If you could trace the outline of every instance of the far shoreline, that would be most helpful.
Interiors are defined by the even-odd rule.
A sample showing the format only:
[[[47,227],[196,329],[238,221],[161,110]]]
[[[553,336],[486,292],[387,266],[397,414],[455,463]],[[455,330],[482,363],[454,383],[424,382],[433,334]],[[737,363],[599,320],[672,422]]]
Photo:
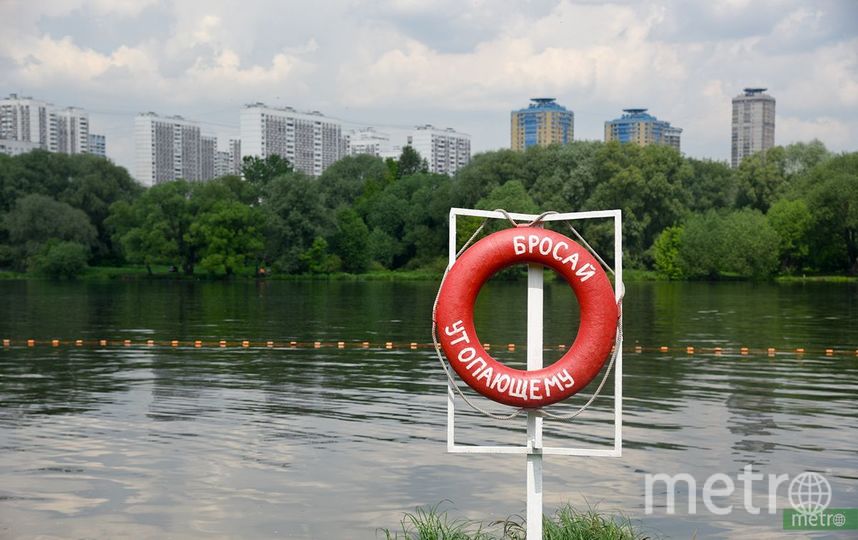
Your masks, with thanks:
[[[215,275],[203,272],[187,275],[180,272],[169,272],[166,267],[149,274],[144,267],[89,267],[81,275],[74,279],[53,279],[37,274],[0,271],[0,281],[23,280],[85,282],[112,281],[151,281],[156,282],[171,281],[184,282],[188,281],[213,282],[283,281],[304,282],[336,281],[341,282],[388,281],[393,282],[420,281],[440,281],[443,271],[423,269],[407,270],[379,270],[356,274],[342,272],[313,274],[285,274],[271,273],[260,277],[249,271],[232,275]],[[795,283],[858,283],[858,275],[782,275],[759,281],[732,276],[722,276],[718,279],[702,280],[672,280],[664,277],[653,271],[645,270],[627,269],[623,271],[624,282],[695,283],[725,283],[729,282],[794,284]]]

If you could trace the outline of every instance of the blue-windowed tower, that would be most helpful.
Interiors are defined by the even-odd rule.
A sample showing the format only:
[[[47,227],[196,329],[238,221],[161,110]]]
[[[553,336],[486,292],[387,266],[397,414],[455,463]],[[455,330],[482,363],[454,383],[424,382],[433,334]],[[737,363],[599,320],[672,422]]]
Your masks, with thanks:
[[[669,122],[660,120],[649,114],[645,108],[623,109],[624,114],[619,118],[605,122],[605,142],[616,141],[623,143],[635,143],[642,146],[653,144],[669,145],[680,151],[680,137],[682,132],[681,128],[671,126]]]
[[[523,150],[535,145],[564,144],[572,141],[574,133],[574,112],[557,103],[555,98],[532,98],[528,107],[511,112],[511,149],[516,150]]]

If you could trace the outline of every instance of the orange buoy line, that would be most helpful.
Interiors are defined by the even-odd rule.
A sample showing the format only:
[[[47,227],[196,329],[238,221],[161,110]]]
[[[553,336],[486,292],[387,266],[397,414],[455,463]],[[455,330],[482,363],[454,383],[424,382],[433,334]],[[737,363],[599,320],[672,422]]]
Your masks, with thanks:
[[[111,347],[158,347],[203,349],[201,348],[288,349],[321,349],[325,348],[348,349],[382,349],[387,350],[400,349],[417,350],[434,348],[434,344],[409,341],[382,341],[373,343],[369,341],[281,341],[271,340],[257,341],[236,339],[230,340],[212,340],[190,339],[186,340],[120,339],[73,339],[65,340],[56,338],[44,339],[19,339],[3,338],[0,349],[48,347],[52,348],[71,347],[77,348],[86,347],[106,348]],[[858,357],[858,348],[834,348],[830,347],[817,349],[768,347],[754,348],[745,346],[725,347],[701,347],[693,345],[667,345],[647,346],[636,343],[624,348],[624,352],[637,354],[654,353],[674,353],[684,350],[685,356],[729,355],[774,357],[788,355],[800,357],[813,355],[832,357],[839,356]],[[520,347],[527,348],[522,343],[495,344],[496,349],[514,352]],[[564,351],[568,349],[568,343],[543,347],[547,351]],[[483,347],[488,350],[493,346],[489,343],[482,343]]]

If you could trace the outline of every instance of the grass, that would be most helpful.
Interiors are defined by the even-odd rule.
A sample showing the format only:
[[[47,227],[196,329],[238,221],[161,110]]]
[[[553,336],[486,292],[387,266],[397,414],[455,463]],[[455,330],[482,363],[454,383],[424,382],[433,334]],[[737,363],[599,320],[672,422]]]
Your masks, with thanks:
[[[374,271],[358,274],[350,274],[341,272],[328,274],[275,274],[269,277],[269,279],[291,281],[434,281],[439,281],[444,271],[439,272],[417,269],[419,270],[392,270]]]
[[[785,275],[774,278],[779,283],[799,283],[810,282],[833,283],[853,283],[858,282],[858,276],[838,275],[813,275],[809,276],[803,275]]]
[[[116,280],[134,281],[139,280],[195,280],[200,281],[247,280],[257,279],[254,273],[255,268],[249,266],[230,277],[221,274],[210,274],[198,268],[192,276],[185,275],[182,271],[170,272],[168,266],[153,266],[153,272],[150,276],[144,266],[125,266],[123,267],[90,267],[78,278],[85,281]],[[341,272],[326,274],[271,274],[261,279],[291,281],[424,281],[439,280],[441,274],[430,270],[418,269],[416,270],[381,270],[358,274],[350,274]],[[28,274],[9,272],[0,272],[0,279],[26,279],[40,277]]]
[[[145,267],[130,266],[122,267],[102,267],[88,267],[80,277],[80,279],[87,280],[102,280],[125,279],[145,279],[149,277]],[[162,272],[166,273],[168,267],[164,267]]]
[[[451,520],[446,511],[440,511],[441,502],[428,508],[417,508],[414,513],[406,513],[400,523],[401,530],[392,532],[386,528],[381,530],[387,540],[490,540],[495,537],[484,531],[481,524],[466,520]]]
[[[623,516],[605,516],[591,508],[584,512],[578,511],[567,505],[558,509],[552,518],[544,519],[543,530],[543,539],[548,540],[588,540],[592,539],[607,540],[641,540],[649,537],[634,528],[630,520]]]
[[[127,266],[129,267],[89,267],[75,279],[83,281],[108,281],[112,280],[133,281],[149,280],[154,281],[225,281],[232,280],[236,281],[262,279],[284,281],[439,281],[443,272],[419,269],[415,270],[375,271],[359,274],[350,274],[341,272],[326,274],[271,274],[263,278],[256,278],[251,267],[230,277],[220,274],[213,275],[202,271],[196,271],[191,277],[181,272],[169,272],[168,267],[153,268],[153,274],[149,275],[145,267]],[[47,279],[43,276],[35,274],[0,270],[0,280]]]
[[[446,511],[441,511],[442,502],[427,508],[417,508],[414,513],[406,513],[401,521],[399,530],[380,529],[386,540],[526,540],[526,524],[520,516],[514,516],[501,521],[493,522],[487,526],[479,522],[460,519],[451,519]],[[559,508],[553,516],[545,516],[543,523],[543,540],[645,540],[650,538],[632,525],[629,519],[620,515],[607,516],[598,512],[595,508],[589,508],[585,511],[580,511],[567,504]]]
[[[8,280],[25,279],[29,276],[25,275],[27,274],[10,271],[0,271],[0,280]]]

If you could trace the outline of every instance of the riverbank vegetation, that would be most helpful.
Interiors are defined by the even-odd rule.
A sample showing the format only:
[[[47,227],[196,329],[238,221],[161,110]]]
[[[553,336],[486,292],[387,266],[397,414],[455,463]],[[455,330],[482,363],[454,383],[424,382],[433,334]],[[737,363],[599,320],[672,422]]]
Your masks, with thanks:
[[[406,513],[400,524],[399,530],[381,529],[382,534],[388,540],[525,540],[526,536],[526,525],[522,518],[516,516],[487,525],[477,522],[452,519],[437,505],[429,508],[419,508],[413,513]],[[628,519],[622,516],[607,516],[592,509],[581,512],[566,504],[557,510],[553,516],[545,516],[543,523],[543,539],[550,540],[641,540],[651,538],[635,528]]]
[[[451,206],[530,212],[552,209],[567,211],[613,208],[623,209],[624,264],[637,275],[667,279],[767,279],[773,276],[858,275],[858,153],[832,154],[818,141],[777,147],[745,159],[736,170],[720,162],[683,157],[672,148],[583,141],[517,152],[502,150],[479,154],[453,177],[428,173],[425,162],[410,147],[395,161],[364,155],[343,158],[315,179],[295,170],[281,157],[245,160],[242,177],[228,176],[205,182],[173,181],[143,189],[123,168],[93,156],[56,154],[38,151],[14,157],[0,156],[0,271],[57,277],[222,276],[338,276],[365,274],[389,277],[405,271],[404,277],[439,275],[446,263],[448,210]],[[575,224],[579,230],[606,259],[612,252],[612,225],[604,220]],[[479,224],[479,220],[460,219],[459,237],[463,242]]]

